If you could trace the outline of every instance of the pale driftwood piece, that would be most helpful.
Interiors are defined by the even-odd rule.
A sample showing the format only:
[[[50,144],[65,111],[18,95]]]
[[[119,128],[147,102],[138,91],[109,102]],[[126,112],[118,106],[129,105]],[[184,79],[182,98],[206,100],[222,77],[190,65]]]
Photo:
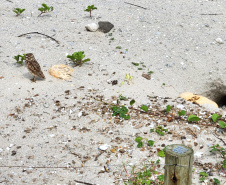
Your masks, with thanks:
[[[164,181],[164,185],[191,185],[192,183],[192,173],[193,157],[194,153],[193,149],[181,144],[174,144],[166,147],[165,156],[165,166]]]

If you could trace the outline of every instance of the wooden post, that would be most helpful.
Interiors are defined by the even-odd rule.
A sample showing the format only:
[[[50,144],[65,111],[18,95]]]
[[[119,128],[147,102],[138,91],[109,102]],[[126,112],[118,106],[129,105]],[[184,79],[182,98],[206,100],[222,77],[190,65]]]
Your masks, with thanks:
[[[193,149],[184,145],[178,144],[174,144],[166,147],[165,156],[165,166],[164,181],[164,185],[191,185],[192,183],[192,173],[193,157],[194,153]]]

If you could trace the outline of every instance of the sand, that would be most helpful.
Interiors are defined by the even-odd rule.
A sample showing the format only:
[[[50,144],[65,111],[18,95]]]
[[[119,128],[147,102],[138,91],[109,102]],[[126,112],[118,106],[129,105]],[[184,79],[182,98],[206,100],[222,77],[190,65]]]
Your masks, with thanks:
[[[44,1],[47,5],[55,7],[53,11],[38,17],[42,1],[13,1],[2,0],[0,10],[1,15],[0,40],[0,59],[1,65],[0,78],[0,102],[2,106],[0,116],[0,180],[1,184],[82,184],[77,181],[93,184],[124,184],[123,179],[129,179],[121,165],[125,164],[129,172],[134,164],[139,169],[153,161],[160,159],[160,174],[164,173],[164,158],[157,156],[157,151],[171,144],[184,144],[193,148],[194,152],[193,179],[193,184],[200,184],[199,177],[199,172],[203,171],[210,172],[211,176],[207,178],[207,182],[214,178],[220,179],[221,183],[225,182],[224,174],[214,167],[222,161],[222,157],[218,154],[213,154],[210,147],[216,144],[225,147],[225,130],[216,127],[216,123],[211,122],[211,114],[216,113],[225,115],[225,110],[221,108],[217,109],[207,105],[203,107],[184,101],[177,97],[184,92],[191,92],[206,96],[216,102],[226,94],[225,54],[226,26],[224,14],[226,7],[224,0],[212,1],[187,1],[183,0],[173,1],[156,0],[152,1],[127,1],[145,8],[127,4],[120,0],[104,1],[78,1],[66,0]],[[78,51],[84,51],[87,58],[92,59],[80,67],[76,66],[70,80],[63,80],[55,78],[48,74],[49,68],[54,65],[61,64],[73,65],[66,56]],[[24,65],[16,64],[14,56],[32,52],[46,76],[45,80],[37,79],[36,83],[30,81],[32,76]],[[133,107],[139,110],[128,109],[131,119],[125,120],[112,116],[111,104],[115,104],[120,95],[127,97],[128,101],[120,101],[120,105],[125,105],[129,108],[129,101],[135,99]],[[109,21],[115,26],[109,33],[95,32],[89,32],[84,28],[87,24],[101,21]],[[135,140],[137,136],[154,140],[154,146],[150,147],[146,145],[143,149],[137,148]],[[151,133],[149,129],[163,126],[171,132],[161,136],[156,133]],[[199,123],[188,123],[187,118],[188,114],[194,114],[202,118]],[[84,9],[93,3],[98,9],[92,12],[92,19]],[[187,115],[182,119],[176,119],[177,111],[182,109],[187,110]],[[19,7],[27,9],[17,18],[12,10]],[[141,113],[139,107],[144,104],[149,106],[150,114]],[[55,40],[36,33],[18,37],[29,32],[37,32],[51,36]],[[168,116],[164,111],[168,104],[174,106]],[[150,71],[154,72],[149,80],[142,77]],[[221,38],[224,43],[217,43],[216,38]],[[125,78],[128,74],[132,77],[131,82]],[[157,111],[162,116],[150,115]],[[100,147],[107,147],[103,152]],[[139,62],[139,66],[132,65]],[[121,45],[121,49],[115,48]],[[225,121],[225,116],[221,119]]]

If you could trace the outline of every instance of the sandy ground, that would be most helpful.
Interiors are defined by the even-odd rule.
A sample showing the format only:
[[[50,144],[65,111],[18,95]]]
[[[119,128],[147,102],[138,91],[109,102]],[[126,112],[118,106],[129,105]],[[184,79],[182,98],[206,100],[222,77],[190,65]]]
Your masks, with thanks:
[[[194,149],[193,184],[199,184],[199,171],[206,171],[212,175],[207,179],[218,178],[223,184],[226,180],[222,171],[218,171],[217,166],[222,160],[221,155],[209,153],[211,145],[218,144],[225,147],[226,136],[224,130],[218,128],[212,123],[210,117],[214,111],[224,115],[224,110],[198,106],[178,98],[180,93],[188,91],[206,96],[217,102],[222,97],[226,94],[225,53],[226,28],[225,15],[226,4],[224,0],[210,1],[188,1],[182,0],[172,1],[158,0],[128,1],[146,8],[141,8],[127,4],[120,0],[106,1],[45,0],[46,4],[55,8],[53,12],[37,17],[39,13],[38,9],[43,2],[39,1],[13,1],[2,0],[0,10],[0,59],[1,65],[0,78],[0,102],[2,107],[0,117],[0,184],[82,184],[74,181],[81,181],[93,184],[123,184],[123,180],[128,178],[121,164],[125,163],[129,172],[133,164],[142,169],[143,164],[160,159],[160,174],[164,173],[164,159],[157,156],[157,151],[171,144],[184,144]],[[73,66],[65,56],[78,51],[84,51],[87,58],[92,60],[79,67],[75,67],[74,72],[70,80],[66,81],[54,78],[48,74],[48,69],[54,64],[66,64]],[[15,63],[14,56],[30,52],[34,54],[46,77],[45,81],[38,79],[36,83],[29,81],[32,77],[25,66],[21,66]],[[121,120],[117,117],[112,117],[111,104],[116,102],[121,94],[129,99],[119,103],[129,106],[129,100],[135,99],[134,107],[138,109],[140,105],[145,104],[150,106],[150,115],[129,108],[130,120]],[[172,118],[169,123],[168,115],[164,111],[167,104],[174,106],[171,111],[172,115],[176,115],[181,108],[187,111],[187,115],[192,114],[198,115],[201,119],[198,125],[188,123],[185,116],[184,120]],[[88,32],[84,29],[86,24],[100,21],[110,21],[115,27],[111,30],[112,36],[99,32]],[[155,141],[154,147],[137,148],[135,140],[136,136],[151,139]],[[156,133],[150,133],[150,128],[155,128],[162,125],[172,133],[161,137]],[[98,9],[94,11],[92,20],[84,9],[93,3]],[[55,38],[59,43],[38,34],[17,37],[28,32],[39,32]],[[12,10],[19,7],[27,10],[17,18]],[[142,74],[152,70],[151,80],[145,79]],[[126,82],[125,74],[129,74],[133,77],[131,82]],[[108,148],[103,151],[97,148],[105,144]],[[217,37],[223,40],[222,45],[216,42]],[[117,80],[118,84],[112,85],[112,80]],[[139,67],[133,65],[132,62],[140,63]],[[109,168],[109,173],[105,171],[104,166]],[[115,49],[119,45],[123,49]],[[106,105],[98,99],[107,102]]]

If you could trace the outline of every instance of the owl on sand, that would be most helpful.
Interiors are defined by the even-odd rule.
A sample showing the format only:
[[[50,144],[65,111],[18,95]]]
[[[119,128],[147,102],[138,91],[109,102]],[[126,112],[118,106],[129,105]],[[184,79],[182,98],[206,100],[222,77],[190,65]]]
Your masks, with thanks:
[[[31,53],[27,53],[29,54],[26,54],[25,58],[25,62],[28,69],[30,73],[34,76],[32,80],[31,78],[31,81],[36,82],[36,81],[35,77],[39,77],[40,78],[45,79],[45,77],[38,62],[36,60],[33,54]]]

